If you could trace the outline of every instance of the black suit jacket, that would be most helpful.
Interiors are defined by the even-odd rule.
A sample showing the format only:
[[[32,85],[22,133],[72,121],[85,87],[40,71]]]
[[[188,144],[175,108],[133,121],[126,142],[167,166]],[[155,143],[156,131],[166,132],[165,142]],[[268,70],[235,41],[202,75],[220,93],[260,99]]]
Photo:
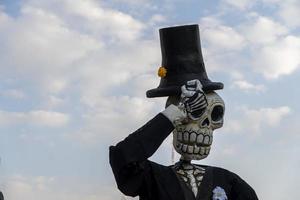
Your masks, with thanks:
[[[203,166],[206,170],[196,199],[192,193],[177,176],[172,166],[164,166],[148,160],[148,159],[158,148],[166,137],[171,133],[174,128],[173,124],[162,114],[159,114],[141,128],[136,131],[115,146],[110,146],[110,162],[119,190],[129,196],[139,196],[141,200],[211,200],[213,194],[212,190],[218,186],[224,189],[229,200],[256,200],[258,199],[253,189],[237,175],[227,170],[220,168],[208,166]]]

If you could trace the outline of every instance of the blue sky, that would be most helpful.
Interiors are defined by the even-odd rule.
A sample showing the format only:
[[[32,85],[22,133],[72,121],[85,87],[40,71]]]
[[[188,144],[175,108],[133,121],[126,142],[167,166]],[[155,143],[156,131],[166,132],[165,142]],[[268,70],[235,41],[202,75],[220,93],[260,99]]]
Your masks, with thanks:
[[[159,82],[156,72],[161,61],[158,33],[158,29],[163,27],[195,23],[199,25],[204,58],[209,77],[214,81],[224,82],[225,89],[218,92],[226,102],[225,122],[224,127],[215,132],[213,146],[210,156],[199,163],[218,166],[228,169],[240,175],[255,189],[260,199],[282,200],[287,196],[292,199],[300,199],[298,190],[300,176],[297,172],[300,166],[299,124],[300,116],[299,98],[300,60],[300,3],[296,0],[216,0],[212,1],[180,0],[112,0],[108,1],[86,0],[19,0],[0,0],[0,188],[9,200],[51,200],[81,199],[90,200],[100,199],[104,200],[121,199],[122,195],[117,189],[108,162],[108,147],[122,139],[145,123],[163,109],[165,98],[147,99],[145,95],[146,90],[157,87]],[[151,159],[157,162],[167,165],[171,164],[172,139],[170,136]]]

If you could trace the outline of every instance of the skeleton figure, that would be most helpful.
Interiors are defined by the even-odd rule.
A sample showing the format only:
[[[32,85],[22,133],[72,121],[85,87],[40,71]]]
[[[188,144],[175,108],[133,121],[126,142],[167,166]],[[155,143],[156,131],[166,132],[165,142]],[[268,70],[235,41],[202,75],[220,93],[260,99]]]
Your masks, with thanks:
[[[213,131],[222,127],[225,107],[222,98],[214,91],[223,89],[223,84],[219,82],[214,82],[209,79],[206,72],[201,50],[198,25],[184,25],[186,26],[169,27],[160,29],[160,37],[162,57],[162,64],[157,73],[161,78],[159,86],[146,92],[146,96],[150,98],[159,97],[168,97],[165,109],[154,117],[141,127],[129,135],[123,140],[114,145],[110,146],[110,162],[117,185],[121,192],[130,196],[139,196],[141,200],[241,200],[258,200],[254,190],[242,179],[237,175],[225,169],[218,167],[194,164],[191,160],[200,160],[206,158],[210,152],[213,139]],[[181,156],[180,161],[173,165],[167,166],[151,161],[151,156],[155,153],[162,143],[173,131],[173,145],[175,149]]]
[[[205,171],[205,169],[195,165],[191,164],[190,160],[200,160],[206,158],[210,151],[213,138],[213,130],[223,127],[223,119],[225,107],[224,102],[220,96],[217,93],[213,92],[206,94],[202,91],[202,86],[199,80],[191,80],[182,86],[182,93],[180,98],[175,96],[169,97],[166,104],[166,107],[176,105],[178,110],[172,113],[165,112],[165,115],[175,124],[175,128],[173,132],[173,145],[175,149],[181,155],[181,159],[186,162],[178,162],[174,167],[178,175],[193,192],[196,197]],[[175,117],[181,115],[181,117]]]

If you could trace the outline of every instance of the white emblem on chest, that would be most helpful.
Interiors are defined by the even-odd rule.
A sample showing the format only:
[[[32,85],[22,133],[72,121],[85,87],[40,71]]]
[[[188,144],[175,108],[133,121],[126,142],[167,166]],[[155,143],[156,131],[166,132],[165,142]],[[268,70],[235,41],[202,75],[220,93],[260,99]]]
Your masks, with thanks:
[[[213,190],[213,195],[212,200],[228,200],[226,193],[224,189],[218,186]]]

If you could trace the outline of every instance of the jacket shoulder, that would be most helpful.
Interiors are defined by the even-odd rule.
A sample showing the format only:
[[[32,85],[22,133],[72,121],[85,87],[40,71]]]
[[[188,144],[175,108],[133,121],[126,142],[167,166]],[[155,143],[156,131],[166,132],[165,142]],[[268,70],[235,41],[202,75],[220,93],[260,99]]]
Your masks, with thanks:
[[[205,166],[208,167],[212,171],[212,175],[214,188],[218,186],[221,186],[225,188],[230,194],[231,199],[238,200],[258,200],[258,198],[253,188],[244,180],[238,175],[235,173],[226,169],[220,167],[210,166]]]

